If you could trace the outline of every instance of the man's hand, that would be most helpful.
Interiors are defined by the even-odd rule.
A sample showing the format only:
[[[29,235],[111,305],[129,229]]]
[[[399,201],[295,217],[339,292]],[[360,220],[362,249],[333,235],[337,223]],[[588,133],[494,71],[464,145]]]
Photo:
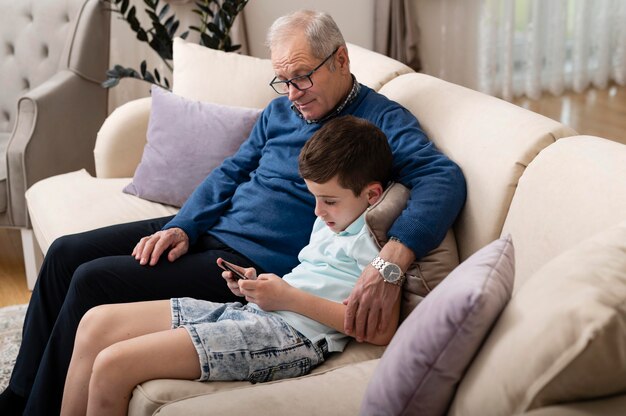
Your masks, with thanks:
[[[344,325],[344,329],[347,334],[355,337],[358,342],[362,342],[374,336],[376,332],[382,332],[391,321],[393,307],[401,291],[401,287],[385,282],[377,269],[369,264],[363,271],[349,297],[344,302],[347,306]]]
[[[147,265],[154,266],[158,261],[161,255],[168,249],[170,249],[167,258],[171,262],[188,252],[189,246],[189,239],[186,233],[181,228],[172,228],[165,230],[159,231],[151,236],[143,237],[138,243],[133,250],[132,255],[139,261],[141,265]]]
[[[383,331],[390,324],[393,314],[393,307],[401,293],[401,287],[385,282],[377,269],[369,264],[363,271],[349,297],[343,302],[347,307],[344,323],[344,329],[345,333],[356,338],[358,342],[366,341],[378,332]],[[389,241],[380,252],[380,257],[399,266],[405,272],[415,258],[414,253],[407,247],[397,241]]]

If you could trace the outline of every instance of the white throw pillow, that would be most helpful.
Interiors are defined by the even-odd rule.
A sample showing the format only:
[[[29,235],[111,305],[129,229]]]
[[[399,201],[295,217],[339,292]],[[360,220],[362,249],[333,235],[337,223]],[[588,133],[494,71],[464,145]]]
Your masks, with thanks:
[[[173,92],[178,95],[192,100],[210,102],[218,104],[256,108],[265,108],[270,101],[278,96],[269,85],[274,76],[274,72],[270,60],[247,56],[232,52],[228,53],[185,41],[180,38],[175,38],[173,48]]]

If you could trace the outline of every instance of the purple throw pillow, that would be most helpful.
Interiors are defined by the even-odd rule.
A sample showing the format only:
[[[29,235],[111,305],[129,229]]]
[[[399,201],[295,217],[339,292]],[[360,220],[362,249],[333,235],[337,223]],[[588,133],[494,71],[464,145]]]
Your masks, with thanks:
[[[361,409],[361,415],[417,415],[424,416],[445,414],[450,405],[459,382],[501,312],[510,299],[514,281],[514,252],[510,235],[491,243],[474,254],[452,271],[415,309],[400,326],[377,366],[365,394]]]
[[[132,181],[123,191],[141,198],[178,207],[182,206],[192,192],[213,169],[221,164],[225,158],[235,153],[239,147],[248,137],[261,111],[257,109],[228,106],[189,100],[158,87],[152,86],[152,103],[147,135],[147,141],[141,161],[136,170]]]

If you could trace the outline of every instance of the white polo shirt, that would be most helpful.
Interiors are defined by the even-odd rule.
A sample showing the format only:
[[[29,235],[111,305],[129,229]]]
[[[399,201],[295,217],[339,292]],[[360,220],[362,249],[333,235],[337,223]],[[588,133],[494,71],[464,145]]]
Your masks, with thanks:
[[[301,250],[298,257],[300,264],[282,278],[290,285],[320,297],[337,302],[341,302],[349,296],[357,281],[362,271],[379,253],[379,248],[365,225],[365,212],[343,231],[335,234],[321,219],[317,218],[314,224],[309,244]],[[293,327],[315,343],[323,338],[327,340],[329,351],[342,351],[348,341],[348,336],[305,316],[289,311],[274,311]]]

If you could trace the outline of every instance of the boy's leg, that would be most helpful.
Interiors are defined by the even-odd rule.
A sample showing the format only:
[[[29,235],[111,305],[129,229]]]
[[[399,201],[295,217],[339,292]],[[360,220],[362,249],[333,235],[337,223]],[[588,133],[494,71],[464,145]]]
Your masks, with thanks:
[[[254,382],[263,382],[301,376],[308,373],[311,369],[323,362],[325,353],[320,345],[314,344],[277,315],[262,311],[254,307],[235,304],[217,304],[195,299],[184,298],[173,301],[173,325],[187,327],[192,335],[192,340],[199,354],[200,367],[202,371],[200,379],[213,381],[222,380],[248,380]]]
[[[71,357],[76,330],[83,315],[93,307],[104,304],[157,300],[187,296],[223,302],[241,299],[231,293],[221,275],[221,270],[216,264],[217,256],[244,266],[255,267],[248,259],[228,249],[207,235],[187,254],[172,263],[163,257],[156,266],[141,266],[130,254],[97,259],[82,265],[75,271],[65,299],[43,355],[25,410],[25,415],[47,415],[59,412],[67,370]]]
[[[81,320],[76,337],[73,353],[65,385],[61,415],[85,415],[87,408],[88,390],[91,373],[96,356],[104,349],[118,342],[143,335],[171,329],[171,309],[169,300],[132,303],[99,306],[88,311]]]
[[[98,355],[94,364],[89,390],[88,415],[126,415],[131,394],[136,385],[147,380],[163,378],[184,379],[191,380],[198,379],[200,375],[200,366],[197,352],[187,331],[181,328],[146,335],[117,343],[106,349]]]
[[[29,394],[43,354],[59,312],[64,301],[75,270],[82,264],[98,257],[122,254],[130,254],[134,246],[140,238],[158,231],[172,217],[165,217],[151,220],[111,226],[83,233],[65,236],[55,240],[48,251],[32,294],[24,324],[22,343],[6,394],[14,393],[25,401]],[[12,414],[3,407],[0,402],[0,414]]]

